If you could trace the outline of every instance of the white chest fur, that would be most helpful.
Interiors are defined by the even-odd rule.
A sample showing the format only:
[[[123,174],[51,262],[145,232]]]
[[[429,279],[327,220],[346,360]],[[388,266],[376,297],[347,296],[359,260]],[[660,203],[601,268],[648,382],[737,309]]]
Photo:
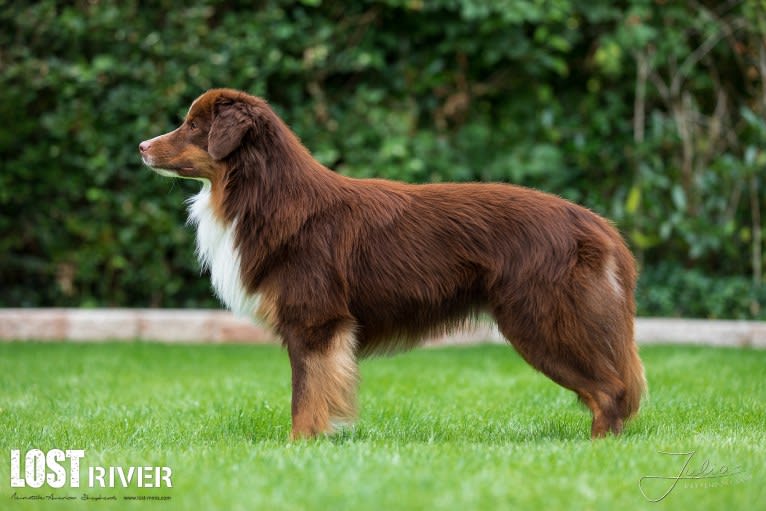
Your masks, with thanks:
[[[189,222],[197,227],[197,256],[203,268],[210,270],[212,285],[216,294],[223,303],[236,314],[241,316],[254,317],[259,303],[259,295],[247,293],[241,277],[240,265],[241,261],[239,252],[235,245],[235,223],[231,225],[224,225],[215,215],[210,201],[211,195],[211,188],[209,183],[205,183],[201,191],[189,200]]]

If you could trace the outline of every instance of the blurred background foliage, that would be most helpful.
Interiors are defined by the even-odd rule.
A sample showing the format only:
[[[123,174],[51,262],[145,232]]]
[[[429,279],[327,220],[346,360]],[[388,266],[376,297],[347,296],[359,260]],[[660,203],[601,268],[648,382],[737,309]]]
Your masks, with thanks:
[[[322,163],[346,175],[411,181],[505,181],[535,187],[567,197],[613,219],[632,245],[642,269],[638,301],[640,314],[766,319],[763,265],[766,147],[766,0],[708,1],[632,0],[359,0],[142,2],[120,1],[0,1],[0,306],[217,306],[193,256],[193,232],[186,226],[184,199],[200,185],[157,177],[141,164],[136,144],[176,126],[193,99],[207,88],[225,85],[266,97]]]

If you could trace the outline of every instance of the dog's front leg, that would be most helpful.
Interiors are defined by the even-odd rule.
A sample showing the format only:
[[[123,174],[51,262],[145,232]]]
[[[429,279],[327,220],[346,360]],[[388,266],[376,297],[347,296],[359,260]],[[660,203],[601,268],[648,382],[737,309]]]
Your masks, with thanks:
[[[304,336],[292,335],[286,340],[292,369],[292,439],[313,437],[320,434],[332,432],[335,424],[353,422],[356,414],[356,396],[358,377],[354,335],[350,328],[338,328],[323,342],[315,342],[307,343]]]

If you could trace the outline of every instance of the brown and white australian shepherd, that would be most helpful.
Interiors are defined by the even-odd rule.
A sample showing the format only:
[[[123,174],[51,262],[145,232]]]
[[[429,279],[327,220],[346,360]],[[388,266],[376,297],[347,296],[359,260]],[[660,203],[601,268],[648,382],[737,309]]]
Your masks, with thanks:
[[[229,88],[209,90],[193,102],[180,128],[139,144],[142,160],[163,175],[200,180],[203,189],[191,199],[190,220],[197,227],[197,257],[210,271],[216,295],[231,309],[271,325],[287,348],[292,370],[292,438],[309,437],[331,431],[335,423],[352,421],[355,415],[359,357],[413,347],[423,337],[456,329],[485,311],[494,317],[501,332],[528,363],[564,387],[573,390],[592,412],[592,437],[621,433],[623,422],[637,412],[646,382],[633,335],[635,262],[615,227],[593,212],[552,195],[508,184],[414,184],[346,178],[320,165],[264,100]]]

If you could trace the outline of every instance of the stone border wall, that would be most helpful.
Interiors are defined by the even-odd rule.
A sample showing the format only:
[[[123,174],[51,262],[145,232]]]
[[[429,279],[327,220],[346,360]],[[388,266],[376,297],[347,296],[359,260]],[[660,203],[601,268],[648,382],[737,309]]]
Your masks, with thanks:
[[[0,309],[0,341],[69,341],[78,342],[137,341],[179,343],[273,343],[277,340],[268,329],[254,325],[248,320],[220,310],[160,309]],[[766,348],[766,322],[718,320],[695,320],[660,318],[638,318],[636,322],[636,339],[641,344],[691,344],[717,346]],[[482,342],[504,342],[496,328],[489,325],[479,325],[475,329],[429,340],[428,345],[459,344],[472,344]]]

